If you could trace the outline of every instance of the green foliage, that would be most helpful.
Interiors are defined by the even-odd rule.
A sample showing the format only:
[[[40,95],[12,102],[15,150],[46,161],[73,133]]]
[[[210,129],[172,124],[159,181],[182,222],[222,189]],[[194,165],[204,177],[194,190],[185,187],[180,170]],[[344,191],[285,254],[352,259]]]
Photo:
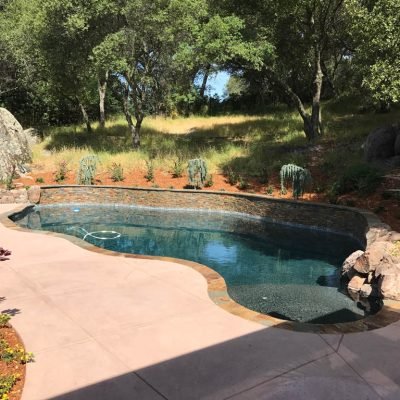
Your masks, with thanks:
[[[338,181],[333,184],[331,191],[333,194],[340,195],[354,191],[357,191],[359,194],[364,195],[370,194],[376,191],[383,179],[383,175],[381,170],[368,164],[362,163],[358,163],[348,167]]]
[[[36,183],[41,183],[41,184],[45,183],[44,178],[43,177],[40,177],[36,178]]]
[[[124,180],[124,174],[122,166],[120,163],[113,162],[111,166],[108,169],[111,178],[113,182],[120,182]]]
[[[226,95],[232,98],[233,97],[238,97],[249,90],[249,84],[243,77],[235,75],[231,75],[226,86]]]
[[[270,196],[273,195],[274,189],[272,186],[268,186],[265,190],[265,194],[270,195]]]
[[[20,345],[10,346],[6,340],[0,338],[0,359],[7,363],[11,362],[16,361],[22,364],[25,364],[33,361],[34,357],[32,353],[26,352]]]
[[[188,175],[189,185],[197,189],[202,188],[206,182],[207,176],[208,171],[206,163],[203,159],[193,159],[188,161]]]
[[[11,190],[15,188],[15,186],[13,182],[14,178],[15,178],[15,174],[16,168],[17,167],[13,166],[11,171],[9,173],[6,179],[5,185],[6,183],[6,188],[7,190]]]
[[[58,163],[57,170],[55,174],[55,180],[58,184],[59,183],[63,182],[66,178],[69,171],[68,169],[68,165],[67,161],[63,160],[62,161]]]
[[[352,45],[356,50],[352,61],[354,66],[361,74],[363,86],[375,101],[388,103],[400,101],[400,43],[398,39],[400,35],[400,2],[396,0],[379,0],[369,1],[349,0],[346,2],[348,13],[350,32],[350,37],[353,41]]]
[[[178,159],[174,161],[173,169],[172,171],[172,175],[174,178],[178,178],[182,177],[185,169],[184,163],[182,159],[180,158],[178,158]]]
[[[281,190],[282,194],[288,193],[287,192],[285,184],[290,180],[292,181],[293,198],[297,199],[300,197],[302,197],[306,189],[306,187],[310,185],[312,180],[310,170],[306,169],[293,164],[289,164],[282,166],[280,173],[281,186]]]
[[[10,393],[12,389],[15,384],[20,378],[21,377],[17,374],[14,374],[10,375],[0,375],[0,399],[3,400],[8,400],[8,393]]]
[[[7,314],[1,313],[0,314],[0,327],[2,327],[7,326],[9,321],[11,318],[11,316]]]
[[[80,185],[93,185],[97,167],[99,162],[98,156],[94,155],[89,155],[84,157],[80,160],[78,173],[77,176],[77,183]]]
[[[148,160],[150,161],[146,161],[146,168],[147,170],[145,176],[144,176],[147,180],[148,182],[152,181],[150,182],[154,181],[154,164],[153,160]]]
[[[232,167],[227,167],[226,170],[225,174],[227,178],[227,182],[231,185],[233,186],[237,184],[239,180],[239,176],[237,172],[232,169]]]
[[[238,181],[238,188],[241,190],[245,190],[249,189],[250,185],[248,181],[244,178],[241,176],[239,176]]]
[[[210,188],[211,187],[214,185],[213,178],[212,174],[209,174],[204,184],[204,187]]]

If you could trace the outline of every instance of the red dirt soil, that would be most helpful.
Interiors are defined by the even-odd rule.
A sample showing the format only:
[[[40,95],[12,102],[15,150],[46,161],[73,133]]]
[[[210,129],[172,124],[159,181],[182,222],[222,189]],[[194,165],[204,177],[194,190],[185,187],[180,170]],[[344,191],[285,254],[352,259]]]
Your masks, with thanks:
[[[400,231],[400,205],[398,199],[384,199],[383,195],[383,191],[388,188],[388,183],[384,183],[374,194],[367,196],[361,197],[355,193],[345,195],[338,199],[338,204],[360,208],[368,210],[377,214],[381,220],[391,226],[393,230]],[[171,173],[161,170],[154,171],[154,181],[149,181],[144,177],[145,171],[136,170],[125,174],[125,179],[121,182],[113,182],[107,171],[96,175],[95,185],[103,185],[133,187],[156,187],[168,189],[182,189],[188,184],[187,175],[180,178],[174,178]],[[237,186],[233,186],[228,183],[225,176],[221,174],[212,174],[213,187],[201,189],[205,191],[245,192],[267,195],[276,198],[291,198],[290,192],[286,195],[282,195],[280,191],[280,185],[278,181],[271,181],[267,184],[261,184],[255,179],[249,179],[249,188],[245,190],[240,190]],[[76,177],[74,173],[69,172],[66,179],[58,184],[55,180],[54,173],[44,172],[35,172],[14,181],[17,186],[48,185],[59,185],[76,184]],[[322,193],[306,193],[301,200],[306,201],[329,203],[326,195]],[[313,175],[315,182],[324,182],[324,176],[316,176],[313,170]],[[37,183],[37,178],[42,178],[44,182]],[[267,193],[267,189],[273,189],[272,193]]]

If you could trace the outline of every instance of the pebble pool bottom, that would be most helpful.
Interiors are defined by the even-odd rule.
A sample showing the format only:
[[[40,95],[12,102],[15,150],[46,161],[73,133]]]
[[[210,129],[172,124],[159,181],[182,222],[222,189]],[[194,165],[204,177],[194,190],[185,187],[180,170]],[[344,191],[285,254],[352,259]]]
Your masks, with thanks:
[[[349,236],[267,222],[263,219],[233,213],[215,212],[196,210],[179,210],[115,206],[70,204],[66,205],[36,206],[13,217],[14,221],[21,226],[30,229],[56,232],[76,236],[94,245],[118,252],[146,255],[171,257],[198,262],[215,270],[225,279],[229,294],[236,302],[252,310],[287,320],[314,323],[334,323],[354,321],[365,317],[369,313],[350,298],[340,284],[340,267],[347,256],[362,246]]]

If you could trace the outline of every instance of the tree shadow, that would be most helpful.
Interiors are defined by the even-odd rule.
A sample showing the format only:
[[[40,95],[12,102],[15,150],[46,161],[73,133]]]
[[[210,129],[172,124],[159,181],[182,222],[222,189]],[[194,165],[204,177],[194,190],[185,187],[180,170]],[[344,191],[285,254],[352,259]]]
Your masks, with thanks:
[[[142,400],[159,399],[183,399],[187,400],[210,399],[272,399],[276,400],[297,399],[301,400],[326,398],[330,400],[349,397],[349,393],[357,393],[358,398],[378,398],[377,394],[374,390],[375,385],[369,386],[364,379],[370,380],[369,372],[373,372],[390,384],[382,387],[390,391],[394,399],[400,392],[400,381],[393,366],[397,364],[399,345],[398,339],[380,331],[373,331],[359,335],[369,335],[370,339],[364,342],[360,336],[356,335],[326,339],[318,335],[271,328],[267,328],[259,331],[247,334],[147,366],[131,370],[130,372],[52,397],[51,400],[106,399],[138,399]],[[340,346],[347,346],[347,338],[350,338],[352,359],[344,359],[339,353]],[[375,348],[384,350],[385,357],[371,357],[369,349],[373,341]],[[148,343],[148,352],[154,355],[154,348],[165,352],[159,342]],[[126,352],[124,354],[129,365],[133,350],[125,343]],[[212,326],[202,326],[199,320],[199,328],[205,336]],[[184,338],[187,333],[184,326],[179,334]],[[170,337],[171,347],[175,338]],[[162,354],[158,358],[163,359]]]
[[[21,310],[19,309],[13,308],[15,309],[8,309],[1,311],[2,314],[6,314],[13,317],[14,316],[15,316],[21,313]]]
[[[246,121],[217,123],[208,127],[195,127],[185,134],[163,132],[148,126],[143,126],[141,133],[141,139],[142,145],[140,151],[151,157],[155,156],[162,157],[174,154],[183,158],[191,158],[198,157],[209,151],[224,152],[232,145],[245,150],[250,146],[258,149],[261,143],[270,148],[274,146],[273,141],[279,141],[279,137],[284,135],[287,130],[286,123],[293,125],[295,129],[299,128],[297,119],[291,117],[289,122],[267,117],[261,117]],[[105,129],[97,128],[90,134],[83,131],[79,131],[72,127],[56,129],[50,137],[45,150],[54,151],[61,151],[65,149],[90,149],[95,152],[107,152],[112,154],[132,151],[130,134],[126,125],[122,123],[117,123]]]

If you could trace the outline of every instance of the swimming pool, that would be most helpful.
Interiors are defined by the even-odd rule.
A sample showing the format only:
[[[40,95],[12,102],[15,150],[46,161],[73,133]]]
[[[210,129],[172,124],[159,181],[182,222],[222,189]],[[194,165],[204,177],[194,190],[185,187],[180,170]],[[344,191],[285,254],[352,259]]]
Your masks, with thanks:
[[[30,229],[56,232],[75,236],[99,247],[119,252],[176,258],[198,262],[215,270],[225,279],[230,297],[238,303],[252,310],[287,320],[314,323],[333,323],[354,321],[365,317],[369,312],[348,297],[340,283],[340,266],[348,255],[362,246],[349,236],[271,223],[261,218],[237,213],[185,209],[165,209],[128,206],[67,204],[60,205],[36,206],[14,216],[13,220],[20,226]]]

